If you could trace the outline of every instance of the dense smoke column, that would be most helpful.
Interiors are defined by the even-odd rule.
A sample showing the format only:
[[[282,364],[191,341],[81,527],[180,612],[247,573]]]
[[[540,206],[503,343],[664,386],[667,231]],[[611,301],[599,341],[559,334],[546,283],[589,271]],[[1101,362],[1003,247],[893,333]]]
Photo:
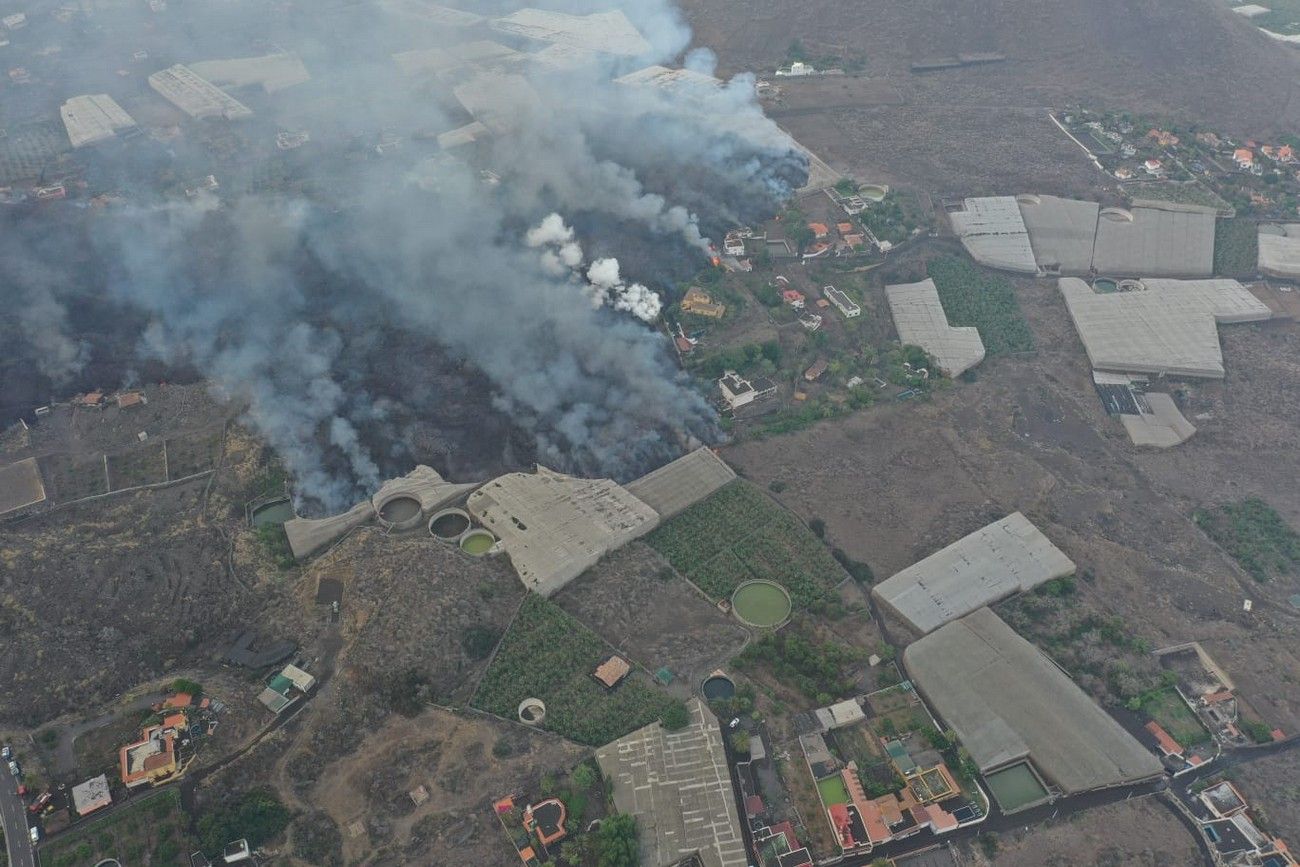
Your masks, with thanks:
[[[653,325],[670,281],[707,264],[709,236],[772,213],[807,176],[807,160],[758,109],[751,78],[672,89],[618,83],[617,77],[650,63],[673,61],[690,41],[676,9],[662,0],[541,4],[582,14],[620,6],[653,46],[644,58],[593,58],[565,70],[527,61],[489,86],[505,124],[470,153],[441,153],[430,135],[467,122],[447,110],[447,80],[436,86],[400,76],[389,53],[495,36],[425,27],[369,10],[340,32],[344,6],[289,22],[274,18],[268,35],[306,60],[314,82],[270,99],[242,129],[293,124],[314,133],[293,191],[271,191],[257,183],[231,183],[212,195],[115,206],[89,221],[94,262],[65,267],[57,254],[36,262],[15,250],[0,282],[0,300],[16,312],[50,380],[68,382],[85,363],[86,351],[59,286],[90,285],[109,302],[138,311],[141,361],[194,366],[221,392],[247,407],[247,419],[282,456],[303,499],[329,510],[348,506],[401,466],[404,436],[418,420],[458,414],[454,395],[419,378],[379,391],[374,383],[392,383],[390,347],[435,347],[487,381],[495,410],[529,433],[535,458],[551,467],[586,475],[631,478],[719,434],[713,409],[674,363],[665,338]],[[177,42],[176,61],[214,56],[200,41],[211,33],[230,57],[234,34],[261,31],[255,3],[208,8],[192,42]],[[396,153],[376,155],[377,129],[403,141]],[[509,13],[518,3],[472,4],[486,14]],[[711,72],[707,53],[685,58],[694,71]],[[231,168],[242,178],[257,179],[259,165]],[[484,168],[501,177],[500,184],[483,182]],[[123,156],[117,176],[133,172]]]

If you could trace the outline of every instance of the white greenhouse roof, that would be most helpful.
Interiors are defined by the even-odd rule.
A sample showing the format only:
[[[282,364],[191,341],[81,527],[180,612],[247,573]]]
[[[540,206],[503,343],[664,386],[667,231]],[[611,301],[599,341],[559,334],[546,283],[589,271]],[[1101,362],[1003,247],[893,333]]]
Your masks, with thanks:
[[[894,322],[901,342],[918,346],[934,357],[943,372],[954,378],[984,360],[985,348],[977,329],[972,326],[954,327],[949,324],[934,282],[929,278],[919,283],[891,285],[886,290]]]

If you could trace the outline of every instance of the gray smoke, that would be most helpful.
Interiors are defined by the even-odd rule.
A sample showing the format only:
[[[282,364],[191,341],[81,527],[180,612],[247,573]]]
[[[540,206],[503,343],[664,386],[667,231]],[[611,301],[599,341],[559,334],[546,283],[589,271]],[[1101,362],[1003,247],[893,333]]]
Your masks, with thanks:
[[[393,414],[436,417],[443,409],[437,389],[415,388],[393,400],[370,392],[368,377],[385,364],[385,339],[398,334],[429,341],[487,377],[496,408],[532,435],[539,461],[564,470],[626,478],[718,435],[713,411],[673,363],[663,334],[647,323],[659,310],[655,292],[673,291],[663,273],[685,274],[708,263],[710,235],[771,212],[806,176],[806,160],[755,105],[752,80],[742,75],[720,89],[688,80],[674,87],[618,83],[614,78],[653,63],[673,63],[689,43],[689,32],[668,0],[537,3],[543,8],[584,13],[621,8],[652,46],[641,58],[590,56],[560,67],[524,60],[490,71],[468,66],[439,77],[403,76],[389,54],[505,36],[429,25],[413,0],[384,0],[374,5],[326,5],[265,17],[260,4],[241,2],[204,10],[204,31],[228,39],[269,28],[266,38],[304,57],[314,81],[261,100],[245,129],[307,129],[312,135],[289,185],[265,183],[259,161],[273,167],[289,159],[273,153],[250,158],[244,184],[224,181],[216,193],[116,206],[92,222],[91,233],[108,297],[149,317],[139,348],[145,357],[198,366],[218,390],[247,405],[247,418],[283,458],[302,496],[332,509],[373,490],[392,451]],[[35,298],[27,314],[49,345],[51,366],[76,368],[79,343],[61,323],[61,308],[32,280],[4,297]],[[469,147],[444,153],[431,139],[472,120],[450,95],[467,91],[486,95],[490,106],[474,112],[494,133]],[[226,55],[198,37],[174,50],[179,63]],[[479,2],[461,6],[488,15],[508,13],[525,4]],[[574,280],[578,271],[607,295],[599,308]],[[710,55],[695,51],[684,60],[696,72],[712,72]]]

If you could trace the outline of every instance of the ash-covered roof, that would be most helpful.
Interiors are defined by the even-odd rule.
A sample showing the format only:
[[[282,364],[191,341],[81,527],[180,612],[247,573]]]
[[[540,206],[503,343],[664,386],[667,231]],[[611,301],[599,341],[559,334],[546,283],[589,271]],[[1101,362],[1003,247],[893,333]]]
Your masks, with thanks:
[[[490,22],[492,28],[501,32],[582,50],[628,57],[642,56],[650,52],[652,47],[622,11],[616,10],[581,15],[531,8],[526,8]]]
[[[988,608],[982,608],[914,642],[904,652],[904,663],[914,683],[945,723],[952,727],[981,770],[986,773],[1028,756],[1044,777],[1066,795],[1154,778],[1164,772],[1160,761],[1096,704],[1064,672]]]
[[[1011,196],[966,198],[962,210],[947,213],[952,227],[971,256],[979,263],[991,267],[1031,274],[1037,273],[1038,267],[1029,239],[1029,235],[1016,198]]]
[[[630,483],[626,487],[631,494],[651,507],[664,520],[703,500],[736,478],[734,471],[708,447],[702,447]]]

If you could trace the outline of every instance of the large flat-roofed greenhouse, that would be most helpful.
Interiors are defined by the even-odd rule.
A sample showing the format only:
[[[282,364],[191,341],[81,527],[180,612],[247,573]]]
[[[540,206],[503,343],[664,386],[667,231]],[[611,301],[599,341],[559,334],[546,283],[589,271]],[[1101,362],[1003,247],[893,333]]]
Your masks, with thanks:
[[[1047,782],[1066,795],[1152,779],[1164,772],[1160,761],[1083,692],[1060,668],[989,609],[984,607],[916,641],[905,650],[903,660],[913,683],[946,725],[952,728],[984,774],[1028,760]]]

